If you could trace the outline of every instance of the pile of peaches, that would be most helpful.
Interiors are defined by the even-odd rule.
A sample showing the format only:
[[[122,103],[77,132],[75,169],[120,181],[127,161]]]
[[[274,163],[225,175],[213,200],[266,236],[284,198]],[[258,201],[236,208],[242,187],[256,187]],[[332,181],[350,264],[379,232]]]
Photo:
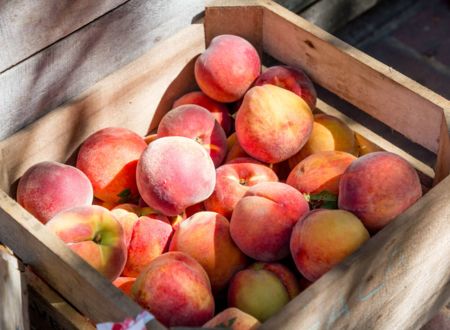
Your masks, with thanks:
[[[75,166],[51,162],[42,162],[29,168],[18,183],[17,201],[61,239],[76,253],[167,326],[223,326],[235,329],[253,329],[277,312],[307,286],[355,251],[374,233],[381,229],[421,197],[421,185],[415,169],[401,157],[384,151],[365,153],[351,129],[341,119],[315,112],[316,94],[311,80],[300,69],[284,66],[273,66],[262,72],[259,54],[247,40],[233,35],[223,35],[215,38],[195,62],[195,79],[200,89],[180,97],[162,119],[155,133],[144,137],[124,128],[111,127],[102,129],[87,138],[80,147]]]

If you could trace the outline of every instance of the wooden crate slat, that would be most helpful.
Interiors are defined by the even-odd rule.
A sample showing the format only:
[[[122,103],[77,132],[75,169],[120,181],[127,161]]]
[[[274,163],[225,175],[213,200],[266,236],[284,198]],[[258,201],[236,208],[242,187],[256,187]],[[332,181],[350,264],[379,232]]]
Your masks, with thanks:
[[[66,0],[52,0],[38,1],[18,0],[12,1],[2,0],[0,3],[0,45],[2,45],[2,50],[0,53],[0,72],[2,72],[58,40],[64,37],[100,16],[126,2],[126,0],[108,0],[100,1],[80,0],[76,1]]]
[[[12,254],[8,249],[1,245],[0,246],[0,329],[5,329],[26,330],[29,328],[28,307],[28,296],[25,277],[24,278],[22,266],[20,263]]]

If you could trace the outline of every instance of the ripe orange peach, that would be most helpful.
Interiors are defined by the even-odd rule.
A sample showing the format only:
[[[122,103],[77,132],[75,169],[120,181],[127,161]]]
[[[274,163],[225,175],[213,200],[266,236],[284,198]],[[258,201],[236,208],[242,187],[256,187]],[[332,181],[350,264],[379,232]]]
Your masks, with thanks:
[[[170,251],[180,251],[188,254],[200,263],[206,271],[210,280],[213,292],[217,292],[224,288],[230,279],[236,272],[245,267],[247,260],[246,256],[241,252],[231,238],[229,228],[229,223],[227,219],[219,214],[214,212],[203,211],[195,214],[181,223],[175,233],[170,245]]]
[[[228,150],[224,163],[227,163],[234,159],[244,157],[250,157],[242,148],[238,142],[236,132],[233,132],[227,139],[227,150]]]
[[[349,153],[356,156],[358,155],[358,148],[354,132],[343,121],[336,117],[325,114],[316,114],[314,117],[314,122],[311,135],[308,141],[300,151],[289,159],[289,164],[292,169],[301,161],[312,154],[324,151],[341,151]]]
[[[120,289],[120,290],[128,296],[131,296],[131,290],[133,285],[136,280],[136,278],[132,277],[118,277],[117,279],[113,281],[113,285]]]
[[[335,195],[339,195],[339,184],[341,176],[351,163],[358,158],[346,152],[334,151],[326,151],[313,154],[303,160],[298,164],[294,168],[289,175],[286,183],[294,187],[302,193],[315,194],[325,191],[327,191]]]
[[[261,324],[257,319],[250,315],[234,307],[230,307],[217,314],[216,316],[207,322],[202,326],[205,328],[225,328],[233,330],[256,330]]]
[[[251,187],[244,196],[236,205],[231,218],[230,225],[231,236],[239,248],[247,255],[257,260],[270,262],[280,260],[289,255],[289,242],[293,227],[302,216],[309,211],[309,206],[302,194],[294,188],[286,184],[277,182],[263,182]]]
[[[95,197],[107,202],[124,203],[137,198],[138,194],[136,183],[136,169],[137,161],[147,145],[143,138],[131,131],[124,128],[110,127],[98,131],[87,138],[83,143],[79,151],[76,164],[77,168],[84,172],[92,183]]]
[[[219,124],[210,113],[205,108],[195,105],[183,105],[169,111],[162,119],[158,127],[158,138],[170,136],[183,136],[194,140],[204,147],[211,157],[216,167],[222,163],[225,157],[227,150],[227,145],[225,132]]]
[[[367,228],[372,231],[376,231],[382,228],[417,201],[422,195],[421,184],[417,173],[413,167],[405,160],[398,155],[388,152],[373,152],[359,158],[350,165],[344,173],[341,178],[339,190],[340,191],[338,203],[340,209],[348,210],[358,216]]]
[[[315,110],[317,95],[313,84],[307,75],[302,70],[287,66],[280,66],[267,67],[267,70],[262,73],[255,82],[253,86],[261,86],[267,84],[271,84],[288,90],[298,95],[307,103],[311,110]]]
[[[230,307],[236,307],[244,312],[249,314],[263,322],[276,313],[281,309],[292,299],[299,293],[299,285],[293,273],[283,265],[276,263],[256,263],[248,268],[237,273],[233,278],[230,284],[228,292],[228,303]]]
[[[242,198],[249,188],[261,182],[278,181],[278,177],[272,169],[253,159],[249,158],[237,158],[226,164],[225,164],[216,169],[216,183],[213,194],[203,203],[207,210],[219,213],[223,215],[229,219],[237,202]]]
[[[168,223],[162,221],[151,215],[140,217],[135,223],[133,229],[131,239],[128,248],[128,255],[126,264],[122,272],[123,276],[136,277],[147,267],[150,262],[168,250],[169,245],[173,232],[172,226]]]
[[[120,224],[108,209],[98,206],[91,205],[72,208],[59,213],[48,222],[45,226],[63,241],[76,253],[104,276],[111,280],[116,279],[121,273],[125,265],[127,254],[124,233]]]
[[[93,189],[91,184],[86,175],[75,167],[55,162],[42,162],[34,165],[27,170],[21,178],[18,185],[17,194],[17,202],[44,224],[59,212],[65,210],[78,206],[90,205],[93,200]]]
[[[258,54],[255,48],[246,40],[238,36],[232,35],[221,35],[214,38],[207,49],[198,57],[195,63],[195,78],[201,90],[207,95],[213,99],[220,102],[233,102],[239,100],[248,89],[260,73],[261,67],[261,62]]]
[[[368,232],[362,223],[356,216],[349,212],[342,210],[336,210],[318,209],[310,212],[301,220],[296,224],[293,230],[290,243],[290,248],[292,256],[298,269],[303,276],[310,281],[315,281],[334,266],[358,249],[364,242],[370,238]]]
[[[231,130],[232,118],[226,105],[222,103],[216,101],[212,99],[202,92],[200,91],[195,91],[189,93],[182,96],[173,103],[173,108],[183,105],[192,104],[198,105],[208,110],[213,116],[216,120],[221,126],[227,135]]]
[[[187,254],[180,252],[168,252],[154,259],[149,265],[138,277],[132,289],[132,296],[140,305],[150,311],[157,319],[167,327],[178,326],[200,326],[213,317],[215,306],[210,284],[208,277],[205,271],[199,263]]]
[[[184,137],[163,137],[152,142],[142,154],[137,167],[137,182],[141,196],[150,207],[168,216],[175,216],[180,214],[188,207],[207,199],[212,194],[215,184],[215,168],[212,159],[203,147],[191,139]]]
[[[121,225],[124,232],[125,240],[125,242],[127,249],[131,240],[132,235],[134,226],[137,221],[139,217],[135,213],[122,209],[118,208],[120,209],[112,209],[111,212],[115,217]]]
[[[297,95],[282,88],[268,84],[266,85],[253,87],[246,93],[242,104],[236,116],[236,132],[239,143],[246,153],[256,159],[266,163],[277,163],[289,158],[298,152],[308,140],[312,130],[313,124],[313,116],[306,102]]]

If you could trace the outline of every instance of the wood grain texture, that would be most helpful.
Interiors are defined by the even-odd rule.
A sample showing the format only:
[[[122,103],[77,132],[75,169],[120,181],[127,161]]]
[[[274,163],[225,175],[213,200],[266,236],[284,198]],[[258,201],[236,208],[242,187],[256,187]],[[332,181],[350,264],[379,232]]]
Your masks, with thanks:
[[[159,41],[173,34],[181,28],[189,24],[192,18],[204,9],[204,0],[195,0],[187,2],[157,0],[153,1],[141,0],[131,0],[116,9],[40,52],[29,59],[0,74],[0,116],[1,120],[0,141],[61,104],[76,96],[102,78],[122,67],[146,52]],[[164,56],[165,50],[159,56]]]
[[[84,317],[65,300],[30,270],[26,269],[24,272],[29,294],[29,305],[31,329],[48,329],[57,330],[61,329],[68,330],[94,330],[95,326]]]
[[[0,329],[5,330],[27,330],[29,327],[27,290],[26,285],[26,281],[23,275],[21,263],[4,247],[0,245]]]
[[[311,6],[304,10],[300,15],[304,18],[327,31],[332,32],[342,27],[350,21],[374,6],[382,0],[321,0],[316,2]]]
[[[128,0],[101,0],[97,1],[83,0],[72,1],[70,0],[39,0],[35,1],[19,0],[12,1],[4,0],[0,0],[0,44],[2,47],[0,54],[0,73],[49,45],[62,38],[109,11],[115,8]]]

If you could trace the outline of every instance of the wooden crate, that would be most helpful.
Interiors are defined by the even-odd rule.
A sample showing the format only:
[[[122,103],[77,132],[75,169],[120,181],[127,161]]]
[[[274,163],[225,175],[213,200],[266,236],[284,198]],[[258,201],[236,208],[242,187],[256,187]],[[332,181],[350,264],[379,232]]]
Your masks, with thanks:
[[[245,37],[260,51],[283,63],[304,68],[316,84],[330,91],[403,135],[408,139],[435,154],[435,165],[430,167],[322,101],[318,101],[318,110],[341,117],[360,135],[384,149],[398,153],[407,158],[421,173],[422,184],[431,190],[412,207],[372,238],[359,250],[313,284],[262,326],[266,329],[315,329],[366,328],[395,329],[418,328],[434,315],[448,300],[450,293],[449,279],[450,275],[450,208],[447,204],[450,199],[450,149],[448,125],[450,107],[448,101],[388,67],[346,44],[276,4],[265,0],[224,0],[214,2],[206,8],[204,25],[193,25],[154,47],[146,54],[94,85],[72,101],[60,107],[21,131],[0,143],[1,156],[0,195],[0,241],[8,246],[38,277],[28,276],[35,293],[48,301],[49,297],[67,300],[59,310],[49,302],[47,311],[55,312],[65,322],[62,328],[91,327],[78,315],[78,311],[95,323],[106,321],[119,321],[138,314],[143,310],[118,290],[55,237],[38,221],[15,202],[13,198],[17,181],[27,168],[40,161],[49,160],[71,162],[78,147],[85,138],[100,128],[111,126],[127,127],[143,135],[155,127],[177,97],[196,88],[193,76],[193,62],[215,35],[231,33]],[[147,328],[156,329],[165,328],[153,319]]]

